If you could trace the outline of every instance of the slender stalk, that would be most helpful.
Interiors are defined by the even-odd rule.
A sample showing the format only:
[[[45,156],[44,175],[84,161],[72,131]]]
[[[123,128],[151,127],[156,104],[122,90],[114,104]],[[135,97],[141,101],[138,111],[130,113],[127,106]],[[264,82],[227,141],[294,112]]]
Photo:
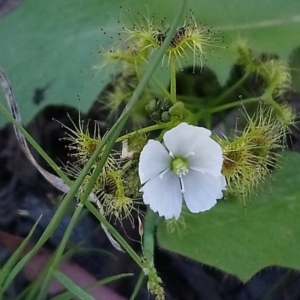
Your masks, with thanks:
[[[215,99],[211,99],[213,105],[216,105],[221,102],[233,93],[237,88],[241,86],[248,76],[248,73],[247,73],[242,77],[233,85],[224,91],[220,96]],[[179,98],[177,99],[188,102],[199,102],[199,97],[191,96],[187,96],[181,95],[177,97]]]
[[[221,102],[233,93],[237,88],[241,86],[248,76],[250,74],[246,73],[239,79],[239,80],[230,87],[223,92],[214,102],[215,106],[216,105]]]
[[[245,104],[250,103],[257,102],[261,100],[261,97],[253,97],[255,98],[251,98],[243,100],[237,101],[230,103],[219,106],[209,110],[210,113],[214,113],[228,109],[234,107],[242,105],[240,104]]]
[[[193,96],[178,95],[177,98],[179,100],[185,102],[195,103],[199,102],[199,99],[201,98]]]
[[[154,77],[151,78],[151,79],[161,91],[165,97],[170,98],[170,94],[167,90],[165,86],[162,85],[159,81],[159,80]]]
[[[146,127],[133,132],[131,132],[127,134],[117,138],[115,142],[120,142],[125,140],[135,135],[137,131],[141,133],[147,133],[152,131],[164,129],[169,127],[166,125],[169,123],[165,123],[163,124],[157,124]]]
[[[74,213],[68,225],[64,235],[57,249],[53,258],[52,268],[55,269],[56,269],[60,261],[60,259],[62,256],[65,248],[73,230],[76,224],[84,206],[82,204],[78,204],[76,208]]]
[[[143,242],[143,253],[147,261],[151,264],[154,260],[154,241],[155,229],[157,217],[156,213],[155,213],[149,208],[148,208],[146,216],[144,225]]]
[[[143,267],[141,261],[140,257],[125,240],[115,228],[109,223],[108,223],[106,227],[115,239],[120,243],[123,248],[131,257],[137,264],[139,266],[142,268]],[[85,204],[88,209],[102,222],[102,219],[105,219],[105,217],[99,213],[99,212],[94,206],[91,202],[86,202]]]
[[[170,60],[170,99],[173,104],[177,103],[176,102],[176,62],[174,58]]]
[[[57,174],[60,178],[64,180],[66,184],[70,185],[73,183],[72,182],[64,173],[59,167],[47,154],[41,147],[30,135],[21,124],[16,121],[7,109],[5,109],[0,103],[0,110],[13,125],[24,135],[26,139],[33,147],[44,159],[52,168]]]
[[[138,293],[139,289],[140,289],[143,282],[145,276],[143,271],[141,271],[140,275],[136,284],[133,292],[129,300],[134,300],[136,297]]]
[[[38,298],[38,299],[42,299],[46,298],[50,281],[53,275],[52,276],[52,271],[57,269],[64,251],[73,229],[75,226],[79,217],[83,207],[85,207],[81,204],[79,204],[76,209],[69,223],[62,239],[52,259],[52,262],[50,267],[47,271],[45,278],[43,282],[43,287],[40,291]]]

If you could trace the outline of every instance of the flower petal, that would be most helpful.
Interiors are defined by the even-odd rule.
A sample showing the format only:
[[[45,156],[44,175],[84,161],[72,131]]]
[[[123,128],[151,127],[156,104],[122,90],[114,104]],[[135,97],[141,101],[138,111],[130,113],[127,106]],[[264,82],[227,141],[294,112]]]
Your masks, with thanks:
[[[178,156],[184,157],[188,159],[189,167],[200,172],[207,172],[213,175],[219,175],[221,170],[223,161],[222,150],[219,144],[212,139],[210,137],[211,132],[205,128],[189,125],[186,123],[182,123],[164,134],[164,142],[167,148],[175,157]]]
[[[149,204],[151,209],[156,212],[161,216],[164,216],[167,220],[174,217],[178,220],[182,207],[182,194],[180,188],[180,182],[178,176],[171,172],[172,171],[167,171],[162,177],[158,176],[151,179],[147,182],[145,184],[140,190],[143,194],[143,199],[145,204]]]
[[[151,179],[157,176],[164,171],[170,167],[171,158],[168,153],[166,149],[160,142],[153,140],[149,140],[141,152],[139,164],[139,175],[141,183],[142,184]]]
[[[207,173],[203,173],[191,170],[188,174],[182,178],[183,180],[185,190],[184,193],[184,199],[189,210],[194,213],[202,212],[210,209],[217,203],[216,199],[219,199],[223,197],[224,180],[222,179],[223,175],[216,177],[211,175]]]
[[[207,138],[211,135],[211,131],[202,127],[193,126],[186,123],[182,123],[166,132],[163,137],[166,148],[176,156],[186,157],[186,155],[192,151],[194,147],[193,145],[196,140],[200,140],[205,137]]]
[[[193,147],[194,147],[193,152],[187,157],[189,165],[189,168],[201,172],[207,172],[215,176],[219,175],[221,171],[223,162],[222,148],[219,144],[210,138],[204,137],[194,142]]]

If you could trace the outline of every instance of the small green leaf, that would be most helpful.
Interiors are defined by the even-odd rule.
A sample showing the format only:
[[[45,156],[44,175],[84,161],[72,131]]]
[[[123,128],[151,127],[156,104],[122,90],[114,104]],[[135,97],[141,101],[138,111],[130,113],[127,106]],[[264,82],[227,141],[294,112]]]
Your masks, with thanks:
[[[61,272],[57,270],[54,270],[52,273],[55,278],[63,284],[67,289],[73,293],[73,295],[80,299],[91,300],[95,300],[94,297],[93,297],[86,292],[80,287],[74,283],[74,282]]]
[[[81,288],[84,290],[88,290],[89,288],[93,288],[102,285],[107,284],[116,280],[117,280],[121,279],[125,277],[131,276],[134,274],[130,273],[121,273],[123,274],[114,275],[98,281],[90,285]],[[68,291],[66,291],[52,298],[52,300],[69,300],[74,298],[74,294],[72,292]]]
[[[160,247],[176,252],[234,275],[244,281],[248,280],[262,268],[275,265],[300,270],[300,220],[299,216],[300,206],[300,174],[298,170],[300,166],[300,154],[295,152],[284,153],[283,162],[283,169],[274,172],[274,179],[268,182],[264,191],[258,192],[257,196],[253,196],[252,201],[245,210],[239,202],[229,199],[220,202],[210,211],[198,214],[184,214],[186,228],[183,232],[168,233],[163,223],[158,229],[158,242]]]
[[[1,291],[4,292],[9,287],[11,283],[20,271],[22,267],[18,268],[13,268],[17,263],[17,262],[22,255],[23,252],[30,241],[30,239],[32,236],[42,216],[40,216],[32,228],[27,236],[20,245],[14,252],[1,269],[0,283]]]

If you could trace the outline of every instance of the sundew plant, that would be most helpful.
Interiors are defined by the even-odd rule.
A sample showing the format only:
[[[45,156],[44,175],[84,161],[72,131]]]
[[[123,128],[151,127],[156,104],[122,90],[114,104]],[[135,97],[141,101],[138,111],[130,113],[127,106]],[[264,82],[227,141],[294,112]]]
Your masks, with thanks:
[[[166,299],[165,286],[155,262],[155,247],[158,246],[220,269],[246,281],[262,268],[275,265],[298,269],[300,265],[295,254],[293,223],[274,224],[270,219],[291,219],[288,208],[299,207],[300,193],[290,191],[289,198],[277,186],[288,184],[286,178],[292,181],[288,161],[299,165],[299,158],[285,150],[291,146],[292,134],[297,128],[297,112],[290,100],[294,92],[291,70],[287,62],[274,53],[267,53],[252,47],[251,40],[239,35],[229,44],[220,29],[205,23],[192,7],[187,9],[186,1],[181,1],[174,15],[161,18],[147,8],[144,12],[134,13],[121,11],[125,16],[118,23],[117,38],[110,44],[99,49],[99,64],[89,66],[96,72],[107,73],[113,70],[111,82],[101,93],[91,109],[92,120],[83,120],[79,112],[78,119],[68,116],[71,127],[57,120],[66,133],[62,139],[67,145],[70,161],[57,166],[35,142],[21,125],[21,117],[13,91],[4,69],[0,73],[2,87],[10,112],[1,105],[1,110],[13,124],[18,141],[26,156],[47,180],[64,194],[56,213],[37,243],[22,259],[3,270],[15,275],[0,279],[1,292],[5,291],[14,277],[49,238],[62,218],[69,204],[76,203],[74,213],[61,242],[51,261],[51,266],[44,271],[44,278],[30,295],[36,295],[42,300],[52,279],[57,278],[74,295],[91,298],[87,291],[62,277],[58,267],[73,228],[86,207],[98,219],[109,241],[115,249],[130,256],[140,268],[141,274],[129,299],[135,299],[141,284],[145,283],[149,293],[154,299]],[[209,59],[217,57],[221,62],[224,51],[231,54],[233,66],[227,83],[221,84],[209,66]],[[135,251],[127,241],[128,236],[120,229],[127,220],[139,234],[140,251]],[[55,176],[42,168],[31,154],[27,142],[31,143],[54,170]],[[99,36],[110,34],[110,28],[99,28]],[[278,247],[284,247],[284,243],[291,246],[288,252]],[[106,116],[105,120],[97,119],[97,115]],[[289,236],[281,231],[290,231]],[[269,256],[265,251],[270,246]]]

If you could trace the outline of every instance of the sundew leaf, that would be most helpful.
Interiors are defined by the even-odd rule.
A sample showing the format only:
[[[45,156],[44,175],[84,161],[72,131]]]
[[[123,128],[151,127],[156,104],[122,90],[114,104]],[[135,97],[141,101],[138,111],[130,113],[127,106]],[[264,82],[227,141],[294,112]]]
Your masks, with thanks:
[[[157,238],[159,246],[168,250],[173,251],[236,276],[243,281],[247,281],[256,273],[263,268],[270,266],[281,266],[300,270],[300,220],[299,216],[300,206],[300,174],[294,170],[296,166],[300,167],[300,154],[295,152],[289,152],[284,154],[282,165],[283,169],[275,171],[273,178],[269,180],[264,190],[257,193],[245,210],[240,203],[229,199],[220,202],[210,211],[198,214],[184,214],[186,229],[169,233],[163,223],[158,229]]]
[[[98,54],[99,50],[109,49],[119,41],[118,33],[122,30],[123,21],[129,28],[131,23],[138,23],[139,18],[137,13],[150,18],[154,13],[157,18],[167,17],[161,25],[167,29],[173,18],[178,7],[177,2],[173,0],[164,1],[154,0],[148,2],[142,1],[125,0],[121,2],[116,0],[108,1],[92,0],[88,1],[72,0],[54,0],[50,1],[42,0],[23,0],[17,8],[10,13],[0,18],[0,62],[12,82],[25,124],[44,106],[48,104],[65,104],[78,106],[77,95],[81,98],[80,108],[85,111],[90,107],[97,95],[111,79],[111,74],[116,74],[120,69],[113,67],[101,71],[99,67],[102,63],[102,57]],[[278,53],[282,58],[286,59],[293,48],[299,44],[299,38],[300,7],[299,0],[272,0],[256,0],[248,1],[232,0],[204,1],[190,0],[187,6],[185,15],[189,17],[191,8],[196,20],[213,26],[216,30],[220,29],[225,38],[225,42],[220,44],[221,48],[228,45],[229,49],[217,49],[213,55],[207,54],[208,62],[223,83],[227,79],[230,67],[233,63],[233,55],[231,49],[232,41],[239,37],[246,37],[255,50],[260,51]],[[35,97],[37,104],[32,103],[33,96],[42,96]],[[164,85],[168,82],[168,77],[164,75],[165,79]],[[1,118],[0,125],[6,121]]]

